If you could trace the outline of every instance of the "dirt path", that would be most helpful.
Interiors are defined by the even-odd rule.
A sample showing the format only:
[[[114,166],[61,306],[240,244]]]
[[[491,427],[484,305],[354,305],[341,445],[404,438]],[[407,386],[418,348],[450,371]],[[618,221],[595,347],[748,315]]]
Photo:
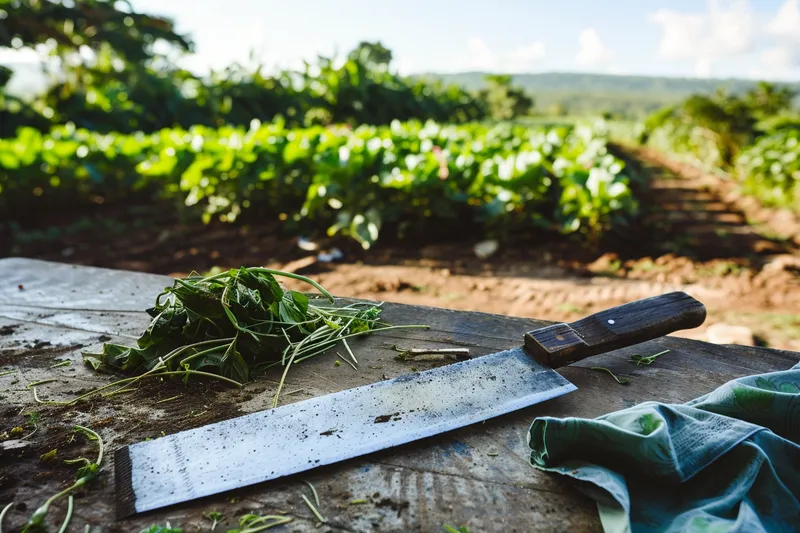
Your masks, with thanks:
[[[748,327],[755,342],[774,347],[800,351],[800,244],[781,232],[794,231],[791,220],[778,217],[778,225],[752,224],[752,204],[732,195],[720,179],[667,160],[651,150],[627,151],[632,160],[631,170],[648,179],[639,192],[643,205],[643,220],[629,228],[615,231],[598,250],[579,249],[568,243],[528,236],[503,244],[489,259],[479,259],[472,250],[477,241],[459,237],[446,244],[381,241],[369,254],[348,243],[320,241],[318,251],[302,250],[293,239],[282,237],[276,224],[239,227],[227,225],[187,226],[179,224],[162,208],[154,218],[139,206],[116,212],[106,210],[96,215],[96,223],[69,222],[56,238],[47,238],[46,227],[27,241],[18,237],[11,254],[83,264],[178,275],[189,272],[261,264],[311,275],[335,295],[496,313],[553,320],[570,320],[612,305],[673,290],[684,290],[706,303],[710,316],[703,327],[678,335],[720,342],[732,340],[714,332],[720,323]],[[317,254],[339,245],[345,257],[333,262],[317,261]]]
[[[693,166],[670,158],[652,148],[642,147],[629,147],[625,149],[629,155],[638,159],[656,169],[679,176],[695,190],[704,190],[712,194],[718,203],[736,212],[738,221],[755,228],[763,234],[790,243],[795,249],[800,247],[800,212],[783,209],[765,208],[754,198],[741,194],[732,179],[704,172]]]

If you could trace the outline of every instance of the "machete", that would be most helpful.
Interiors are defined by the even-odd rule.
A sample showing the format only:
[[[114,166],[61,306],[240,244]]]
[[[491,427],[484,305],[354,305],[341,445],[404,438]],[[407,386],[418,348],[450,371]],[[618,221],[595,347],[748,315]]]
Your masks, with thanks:
[[[515,348],[399,377],[250,414],[119,448],[115,453],[115,479],[118,518],[286,476],[439,434],[518,410],[578,389],[554,370],[587,357],[660,337],[678,330],[698,327],[707,318],[704,305],[683,292],[673,292],[617,306],[568,324],[557,323],[524,333],[524,345]]]

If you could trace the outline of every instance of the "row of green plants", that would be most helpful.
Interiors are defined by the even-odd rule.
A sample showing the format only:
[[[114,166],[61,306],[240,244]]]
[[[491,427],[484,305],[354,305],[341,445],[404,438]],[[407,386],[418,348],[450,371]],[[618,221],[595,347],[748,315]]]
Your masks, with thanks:
[[[152,134],[100,134],[69,125],[44,133],[32,128],[21,129],[16,138],[0,140],[0,205],[11,217],[73,202],[127,200],[136,194],[171,201],[188,216],[232,222],[240,218],[278,217],[289,231],[349,236],[368,249],[383,233],[405,236],[432,231],[473,231],[499,238],[514,230],[543,229],[595,239],[615,225],[627,223],[638,211],[623,161],[609,153],[603,124],[547,128],[505,124],[444,125],[430,121],[393,122],[386,126],[317,126],[293,129],[281,121],[263,124],[255,120],[249,128],[194,126],[188,129],[165,129]]]
[[[702,168],[737,180],[744,192],[759,199],[765,206],[790,207],[800,212],[800,173],[798,169],[800,150],[797,140],[800,133],[800,116],[793,107],[794,92],[787,88],[780,88],[768,83],[762,83],[744,95],[733,95],[720,92],[713,95],[693,95],[678,105],[665,108],[655,113],[645,121],[637,136],[639,141]]]
[[[54,124],[74,123],[77,127],[99,132],[150,132],[169,127],[189,127],[195,125],[218,127],[225,125],[246,126],[254,119],[268,122],[280,117],[295,127],[334,123],[363,124],[387,124],[395,119],[404,121],[414,119],[461,123],[481,119],[487,116],[489,107],[485,101],[459,87],[428,80],[414,80],[403,77],[389,69],[390,51],[384,51],[388,58],[373,59],[380,44],[363,43],[340,61],[323,56],[300,71],[284,71],[273,74],[264,73],[261,67],[236,64],[202,78],[172,65],[122,64],[109,47],[100,48],[94,62],[65,68],[46,92],[27,103],[6,95],[0,96],[0,111],[4,119],[0,127],[0,137],[15,136],[19,127],[27,126],[46,131]]]
[[[788,207],[800,212],[800,128],[795,129],[781,129],[759,139],[740,153],[736,161],[736,174],[739,178],[745,192],[758,198],[766,205],[784,207]]]
[[[70,122],[81,128],[103,133],[114,132],[129,133],[199,125],[218,128],[227,125],[246,127],[254,119],[269,123],[280,118],[293,127],[335,124],[388,124],[393,120],[433,120],[439,122],[464,123],[489,118],[501,120],[527,114],[533,105],[531,97],[512,85],[511,76],[487,76],[485,88],[473,92],[456,85],[443,83],[435,77],[415,78],[400,75],[392,66],[393,53],[380,42],[363,41],[343,56],[320,56],[305,62],[303,68],[269,71],[253,55],[246,61],[200,76],[181,67],[179,58],[195,50],[191,35],[177,33],[172,19],[137,11],[127,1],[107,0],[43,0],[34,2],[0,2],[0,48],[38,50],[50,66],[47,86],[42,94],[11,94],[7,89],[13,71],[0,65],[0,137],[15,137],[19,127],[33,127],[45,133],[51,126]]]

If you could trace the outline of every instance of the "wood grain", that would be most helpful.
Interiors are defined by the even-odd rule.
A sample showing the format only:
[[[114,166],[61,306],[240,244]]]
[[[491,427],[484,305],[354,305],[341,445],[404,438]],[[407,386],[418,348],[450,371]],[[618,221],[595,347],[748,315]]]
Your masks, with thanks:
[[[700,326],[706,318],[706,310],[703,304],[681,290],[631,302],[600,311],[570,324],[557,324],[525,334],[525,349],[541,363],[552,368],[559,368],[582,360],[594,355],[637,344],[670,334],[683,329],[690,329]]]
[[[759,348],[718,346],[674,337],[664,337],[601,355],[557,370],[578,387],[577,391],[539,405],[429,439],[295,476],[120,521],[114,519],[113,463],[106,466],[99,481],[77,500],[71,528],[79,532],[89,523],[95,532],[132,531],[168,521],[189,531],[207,530],[211,523],[202,514],[215,509],[227,518],[216,530],[226,530],[244,512],[290,512],[296,521],[274,531],[322,532],[327,531],[440,532],[444,523],[468,526],[472,532],[601,531],[594,504],[563,479],[534,470],[528,462],[527,430],[536,416],[594,417],[646,401],[684,402],[708,392],[727,381],[748,374],[788,369],[800,360],[798,353]],[[70,398],[76,390],[110,382],[114,378],[90,371],[80,363],[80,351],[100,348],[104,334],[117,342],[130,343],[149,322],[144,310],[171,280],[164,277],[19,259],[0,259],[0,331],[0,367],[18,370],[19,385],[0,382],[2,401],[8,413],[39,411],[43,421],[34,441],[38,447],[60,437],[75,423],[89,424],[112,416],[113,422],[99,429],[108,446],[107,457],[119,446],[139,441],[161,431],[167,434],[268,407],[276,386],[277,372],[251,383],[242,392],[216,387],[191,389],[205,407],[203,414],[188,413],[182,399],[161,404],[157,395],[138,394],[94,402],[79,408],[37,407],[24,383],[56,376],[59,380],[40,387],[40,393],[50,398]],[[302,391],[282,397],[284,404],[409,373],[414,365],[421,370],[434,363],[397,362],[391,343],[406,347],[468,347],[472,358],[523,344],[523,333],[552,323],[546,321],[386,303],[383,316],[392,323],[425,323],[432,329],[380,333],[350,344],[359,359],[359,370],[334,365],[335,353],[306,361],[291,371],[285,391]],[[27,512],[15,510],[6,517],[5,527],[12,532],[48,496],[64,487],[64,475],[4,483],[24,468],[38,468],[38,453],[0,465],[0,503],[13,501],[27,505]],[[311,495],[304,479],[314,484],[321,500],[320,510],[329,521],[320,529],[300,495]],[[648,355],[669,349],[650,367],[637,367],[628,361],[632,354]],[[589,369],[598,365],[632,378],[631,385],[619,386],[608,374]],[[69,367],[50,369],[55,356],[73,361]],[[54,520],[63,517],[64,506],[54,506]],[[350,505],[350,501],[366,499],[367,503]]]

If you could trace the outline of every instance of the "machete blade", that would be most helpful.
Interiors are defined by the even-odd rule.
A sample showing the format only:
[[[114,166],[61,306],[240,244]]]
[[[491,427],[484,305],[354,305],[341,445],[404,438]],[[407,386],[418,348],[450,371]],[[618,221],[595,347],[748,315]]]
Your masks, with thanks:
[[[332,394],[313,398],[131,445],[115,452],[118,518],[274,479],[428,437],[517,410],[575,390],[575,386],[551,369],[543,367],[520,347]]]

